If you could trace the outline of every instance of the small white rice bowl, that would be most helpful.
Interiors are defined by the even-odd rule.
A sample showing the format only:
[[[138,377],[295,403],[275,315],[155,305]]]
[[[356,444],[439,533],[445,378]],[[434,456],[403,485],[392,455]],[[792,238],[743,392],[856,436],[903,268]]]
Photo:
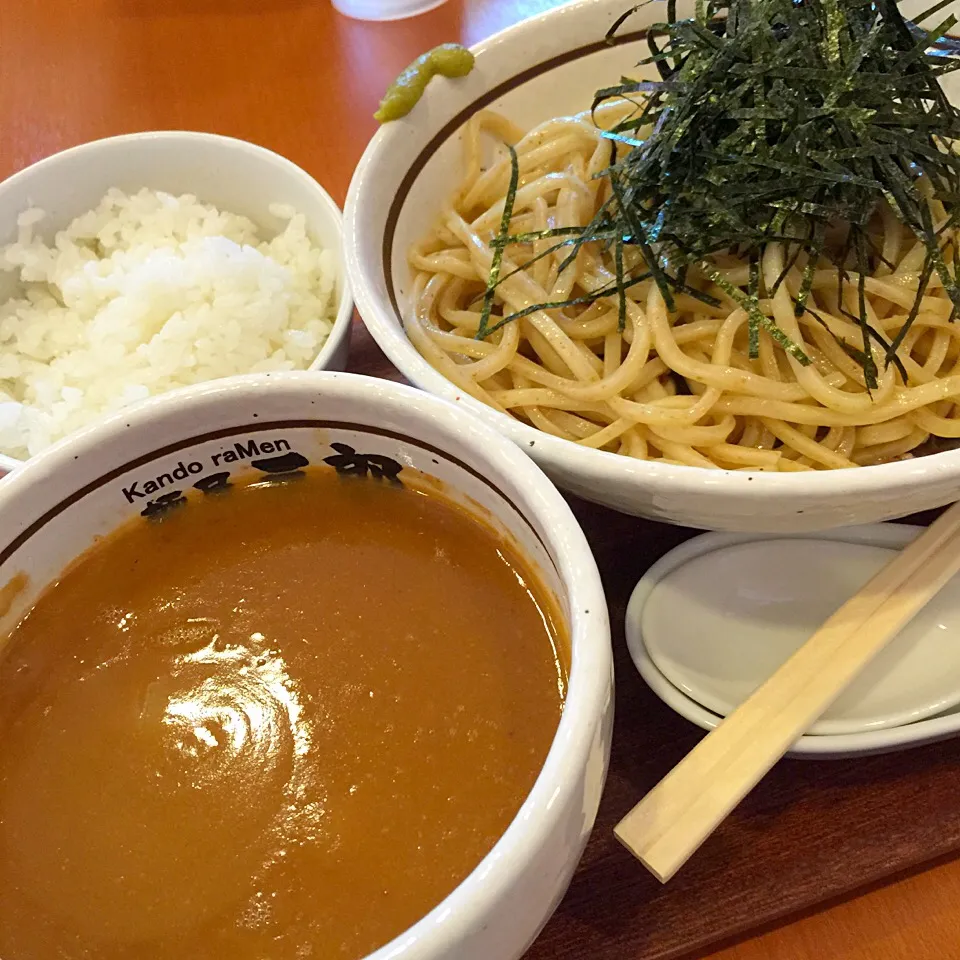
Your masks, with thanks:
[[[272,237],[247,218],[200,202],[195,197],[145,189],[129,194],[112,188],[94,209],[78,217],[46,243],[37,233],[46,215],[35,207],[20,213],[16,240],[0,250],[0,271],[12,272],[19,282],[17,295],[0,303],[0,454],[24,460],[75,430],[130,403],[178,387],[241,373],[307,369],[330,334],[338,309],[338,252],[320,248],[308,235],[305,217],[289,206],[274,204],[269,214],[285,226]]]

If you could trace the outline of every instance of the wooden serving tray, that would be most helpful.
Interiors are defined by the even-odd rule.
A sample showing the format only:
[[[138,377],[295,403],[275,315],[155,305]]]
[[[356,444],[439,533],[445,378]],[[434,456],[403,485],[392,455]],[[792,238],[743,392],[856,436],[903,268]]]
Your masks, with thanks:
[[[627,654],[623,633],[625,607],[635,584],[655,559],[698,532],[629,517],[568,497],[590,541],[603,579],[610,611],[616,670],[616,717],[610,770],[595,829],[567,896],[530,951],[525,960],[658,960],[700,956],[711,947],[960,850],[960,739],[893,754],[850,760],[782,760],[668,885],[662,886],[614,840],[613,825],[693,747],[704,733],[666,707],[642,682]],[[354,330],[351,370],[401,380],[361,327]]]
[[[646,688],[629,659],[623,636],[624,611],[634,584],[655,559],[698,532],[625,517],[599,507],[572,501],[601,569],[610,610],[616,666],[616,718],[610,771],[595,830],[566,899],[529,953],[527,960],[649,960],[702,955],[706,948],[960,850],[960,738],[900,753],[849,760],[783,760],[668,885],[662,886],[613,839],[612,827],[704,734],[670,710]]]

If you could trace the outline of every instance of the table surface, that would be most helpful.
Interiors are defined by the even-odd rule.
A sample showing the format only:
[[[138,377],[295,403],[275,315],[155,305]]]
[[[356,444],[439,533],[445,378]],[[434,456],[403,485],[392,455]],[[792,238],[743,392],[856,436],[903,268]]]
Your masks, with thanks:
[[[0,178],[62,148],[103,136],[148,129],[203,129],[251,140],[282,153],[312,173],[342,204],[353,168],[375,126],[371,116],[386,85],[417,53],[448,40],[472,43],[521,18],[553,6],[558,0],[453,0],[420,18],[389,24],[367,24],[340,17],[324,0],[51,0],[0,0]],[[903,960],[947,960],[960,950],[960,862],[955,859],[727,947],[701,960]]]

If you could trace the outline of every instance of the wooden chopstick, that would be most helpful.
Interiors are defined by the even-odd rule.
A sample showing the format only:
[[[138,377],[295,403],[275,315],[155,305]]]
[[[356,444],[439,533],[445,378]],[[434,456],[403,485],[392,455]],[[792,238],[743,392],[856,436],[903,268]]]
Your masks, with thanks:
[[[661,882],[667,882],[742,799],[811,725],[864,667],[960,569],[960,506],[957,502],[944,513],[826,621],[786,663],[691,751],[615,828],[615,835]]]

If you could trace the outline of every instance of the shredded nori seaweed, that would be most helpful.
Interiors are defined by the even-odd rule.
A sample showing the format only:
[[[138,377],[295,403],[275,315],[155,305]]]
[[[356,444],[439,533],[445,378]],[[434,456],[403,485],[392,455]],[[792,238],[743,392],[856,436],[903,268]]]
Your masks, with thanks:
[[[960,138],[960,113],[941,90],[940,78],[960,65],[951,48],[937,49],[937,42],[957,21],[951,16],[920,28],[946,4],[938,3],[914,23],[904,19],[893,0],[699,0],[692,19],[677,19],[675,0],[666,0],[667,19],[648,30],[649,55],[639,65],[656,67],[659,81],[629,80],[597,91],[592,109],[613,98],[634,98],[638,109],[603,135],[611,139],[611,165],[599,175],[610,183],[609,197],[585,229],[541,232],[536,239],[557,235],[570,263],[583,243],[598,241],[613,250],[617,278],[611,288],[543,308],[590,302],[602,296],[618,296],[620,324],[625,322],[624,290],[642,278],[653,277],[671,310],[675,291],[710,299],[685,283],[689,269],[711,280],[748,312],[749,355],[757,356],[761,328],[798,361],[810,363],[802,349],[759,309],[758,264],[767,243],[783,243],[788,269],[803,252],[808,257],[794,311],[817,317],[807,304],[816,263],[829,262],[844,276],[858,273],[858,322],[863,342],[841,345],[862,367],[867,388],[876,385],[877,369],[869,346],[872,338],[903,373],[896,351],[918,313],[925,282],[936,272],[954,306],[952,320],[960,310],[957,244],[943,236],[960,223],[960,160],[953,143]],[[863,282],[882,260],[869,239],[868,224],[885,201],[927,248],[918,296],[904,326],[890,343],[868,323]],[[517,166],[513,156],[513,174],[484,303],[479,338],[536,307],[488,324],[503,247],[533,238],[509,235]],[[752,265],[749,293],[722,281],[714,257],[735,251]],[[941,202],[947,218],[936,222],[922,179],[932,199]],[[639,6],[619,17],[607,35],[612,39]],[[786,268],[773,288],[762,293],[770,297],[786,276]],[[624,258],[625,248],[632,248],[641,255]]]

